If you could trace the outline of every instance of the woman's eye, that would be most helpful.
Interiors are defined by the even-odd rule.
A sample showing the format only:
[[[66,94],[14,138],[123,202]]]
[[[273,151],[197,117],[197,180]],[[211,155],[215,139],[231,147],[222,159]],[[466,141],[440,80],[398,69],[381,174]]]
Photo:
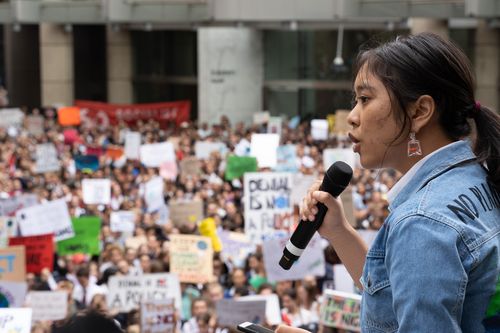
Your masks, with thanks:
[[[365,96],[362,96],[358,97],[358,100],[363,104],[365,104],[369,99],[369,98]]]

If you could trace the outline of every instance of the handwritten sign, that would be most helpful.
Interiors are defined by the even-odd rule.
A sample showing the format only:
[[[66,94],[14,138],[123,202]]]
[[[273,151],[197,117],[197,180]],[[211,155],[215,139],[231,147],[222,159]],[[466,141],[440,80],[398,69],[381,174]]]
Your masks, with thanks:
[[[197,159],[192,157],[187,157],[189,158],[184,158],[180,163],[180,170],[182,175],[186,177],[192,177],[199,176],[201,173],[201,165],[200,160]]]
[[[28,287],[26,282],[18,282],[4,281],[0,281],[0,308],[12,308],[21,307],[24,305]]]
[[[43,235],[49,233],[53,233],[56,241],[59,241],[73,237],[74,233],[67,205],[64,198],[52,201],[17,211],[16,216],[18,221],[22,236],[30,236]]]
[[[191,201],[170,201],[169,204],[170,213],[170,217],[174,225],[179,226],[183,225],[190,224],[194,225],[195,223],[203,218],[203,202],[200,200],[195,200]]]
[[[165,203],[164,199],[163,192],[164,185],[162,177],[155,177],[147,182],[145,185],[145,196],[144,198],[147,206],[148,212],[152,212],[156,211],[162,207]]]
[[[81,253],[95,255],[100,255],[99,236],[101,228],[101,221],[99,217],[91,216],[83,216],[78,218],[73,218],[72,222],[75,233],[75,237],[64,240],[57,243],[57,251],[59,255],[63,255]]]
[[[328,121],[325,119],[315,119],[311,121],[311,135],[314,140],[326,140],[328,139],[329,127]]]
[[[360,323],[360,311],[361,297],[360,295],[352,294],[331,290],[324,290],[324,300],[321,307],[320,318],[321,323],[326,326],[356,332],[361,332]]]
[[[61,320],[66,318],[68,307],[68,293],[64,291],[31,291],[28,296],[30,306],[33,310],[32,319],[34,321],[42,321]]]
[[[210,238],[201,236],[183,235],[170,235],[170,271],[178,275],[180,282],[189,283],[206,283],[210,281],[213,275],[213,251]]]
[[[250,155],[257,158],[258,164],[260,168],[272,168],[276,166],[277,162],[277,149],[279,145],[280,138],[278,134],[253,134],[251,138],[251,142]]]
[[[82,179],[82,185],[83,199],[84,203],[89,205],[104,204],[106,205],[110,203],[111,199],[111,181],[108,179]]]
[[[0,216],[14,216],[17,211],[24,208],[32,207],[38,203],[38,199],[36,194],[23,194],[23,195],[11,197],[11,198],[0,200]]]
[[[0,280],[5,281],[24,282],[26,277],[26,261],[25,250],[24,246],[11,246],[0,250]]]
[[[111,231],[115,232],[119,232],[132,233],[135,228],[135,224],[136,214],[132,211],[118,211],[114,212],[111,212],[110,217],[110,225]]]
[[[140,156],[141,135],[139,132],[127,131],[125,135],[125,154],[127,158],[127,159],[138,160]]]
[[[31,325],[32,309],[28,308],[0,308],[0,332],[11,333],[31,333]]]
[[[2,108],[4,109],[0,109],[0,127],[3,128],[7,128],[11,126],[14,126],[19,128],[22,124],[24,119],[24,113],[18,108]]]
[[[266,321],[271,325],[278,325],[282,323],[282,320],[280,308],[279,298],[277,294],[271,294],[269,295],[252,295],[240,297],[237,300],[241,302],[250,301],[258,301],[262,300],[266,301]]]
[[[256,247],[254,244],[252,244],[249,238],[246,234],[234,232],[226,231],[224,230],[219,232],[219,237],[222,243],[222,249],[221,256],[225,261],[230,260],[238,267],[243,267],[246,259],[249,254],[254,252]]]
[[[0,216],[0,248],[3,248],[7,246],[9,241],[9,238],[17,236],[18,232],[18,223],[15,217],[12,217]]]
[[[25,124],[28,131],[31,135],[36,136],[42,135],[44,132],[44,119],[42,116],[36,115],[31,115],[26,117]]]
[[[292,173],[246,173],[244,176],[244,196],[245,218],[245,232],[253,243],[257,244],[261,243],[263,236],[267,234],[272,233],[276,230],[283,230],[290,231],[293,226],[293,222],[291,198]]]
[[[177,163],[174,161],[169,161],[162,163],[160,166],[160,176],[167,180],[173,181],[177,178],[178,174],[178,170]]]
[[[295,173],[298,172],[298,168],[296,150],[297,150],[296,145],[282,145],[277,148],[277,165],[273,169],[274,171],[281,172],[291,172]]]
[[[228,150],[226,145],[222,142],[199,141],[198,140],[195,144],[195,155],[197,159],[201,159],[202,160],[208,159],[213,152],[219,152],[223,158],[224,156]]]
[[[24,245],[26,252],[26,271],[29,273],[39,274],[44,268],[48,268],[51,272],[53,270],[54,262],[54,242],[52,234],[47,234],[45,235],[33,236],[10,238],[9,241],[9,246],[20,245]]]
[[[218,316],[218,324],[224,326],[235,326],[243,322],[249,321],[258,324],[263,324],[266,317],[266,300],[261,300],[245,301],[243,302],[231,299],[223,299],[216,302],[216,309]]]
[[[323,150],[323,158],[325,171],[334,163],[338,161],[342,161],[346,163],[353,169],[360,166],[359,159],[359,155],[356,155],[352,149],[353,148],[331,148]]]
[[[160,167],[164,162],[175,161],[175,156],[174,149],[172,143],[168,142],[164,142],[162,143],[148,144],[140,146],[140,161],[147,167]]]
[[[149,300],[154,300],[171,298],[175,299],[175,305],[176,309],[181,309],[181,298],[180,283],[178,278],[175,274],[158,273],[154,274],[144,274],[140,276],[116,276],[111,277],[108,283],[109,292],[107,297],[109,308],[117,310],[121,312],[128,312],[134,309],[139,309],[141,302]]]
[[[175,325],[175,308],[174,299],[164,299],[160,300],[155,300],[143,301],[141,304],[141,333],[174,333]]]
[[[270,117],[268,123],[267,129],[267,133],[272,134],[278,134],[281,138],[282,128],[282,118],[280,117]]]
[[[57,151],[53,143],[47,143],[43,144],[38,144],[36,147],[36,157],[35,172],[40,173],[59,171],[60,169],[60,162],[58,158]]]

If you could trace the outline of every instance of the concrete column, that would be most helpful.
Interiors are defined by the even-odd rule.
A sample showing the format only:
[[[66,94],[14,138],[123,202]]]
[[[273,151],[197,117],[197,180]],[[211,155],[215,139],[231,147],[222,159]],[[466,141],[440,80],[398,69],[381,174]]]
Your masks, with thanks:
[[[133,102],[132,69],[132,53],[130,32],[126,30],[115,31],[108,25],[106,34],[107,36],[107,88],[108,102],[113,103],[129,104]]]
[[[449,33],[448,24],[447,20],[443,20],[426,18],[411,18],[410,24],[411,32],[412,34],[416,34],[424,32],[430,32],[435,33],[445,38],[449,38]]]
[[[474,66],[476,77],[476,90],[475,95],[477,100],[482,104],[500,113],[499,105],[500,107],[499,95],[500,91],[499,87],[500,75],[500,30],[488,27],[484,20],[479,22],[475,36],[475,47],[474,51],[475,59]]]
[[[74,96],[73,37],[72,33],[66,32],[63,26],[54,24],[45,23],[41,23],[39,28],[40,36],[40,55],[41,77],[41,101],[43,106],[52,105],[56,103],[60,103],[66,105],[71,105],[74,101]]]
[[[198,85],[199,105],[198,118],[200,122],[217,123],[222,115],[227,115],[232,123],[242,121],[248,124],[252,121],[253,113],[262,111],[263,67],[263,56],[262,37],[259,31],[249,28],[202,28],[198,29]]]

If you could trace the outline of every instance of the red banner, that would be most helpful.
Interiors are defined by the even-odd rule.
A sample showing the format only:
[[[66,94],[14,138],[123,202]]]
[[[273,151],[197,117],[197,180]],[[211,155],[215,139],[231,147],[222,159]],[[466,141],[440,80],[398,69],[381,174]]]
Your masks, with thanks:
[[[41,272],[43,268],[47,268],[51,271],[53,271],[54,261],[54,245],[53,234],[44,235],[9,238],[9,246],[18,245],[24,245],[26,252],[26,272],[37,274]]]
[[[185,121],[189,121],[191,105],[191,101],[183,101],[143,104],[132,104],[128,105],[112,104],[90,101],[77,100],[74,104],[80,108],[80,116],[83,123],[90,121],[102,126],[117,125],[121,120],[129,125],[133,125],[140,120],[146,121],[152,119],[156,120],[160,123],[161,127],[165,127],[170,122],[174,122],[178,125]]]

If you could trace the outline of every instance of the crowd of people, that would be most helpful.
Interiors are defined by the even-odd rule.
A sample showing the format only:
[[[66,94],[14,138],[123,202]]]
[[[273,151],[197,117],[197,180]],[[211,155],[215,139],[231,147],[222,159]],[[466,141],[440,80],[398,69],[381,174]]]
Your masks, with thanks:
[[[268,132],[265,124],[246,126],[241,123],[232,125],[226,116],[215,125],[188,123],[164,126],[155,121],[139,122],[133,126],[124,124],[105,128],[84,123],[75,127],[78,136],[69,141],[62,135],[63,130],[57,119],[57,114],[53,109],[23,111],[28,115],[40,115],[44,118],[43,133],[32,135],[25,126],[18,128],[0,128],[0,197],[4,199],[27,193],[36,194],[40,203],[65,198],[71,216],[91,215],[100,217],[102,224],[100,236],[101,252],[99,256],[80,255],[57,256],[54,267],[47,267],[40,275],[28,274],[27,279],[29,290],[63,290],[68,292],[68,318],[75,317],[79,312],[92,310],[112,318],[126,332],[140,332],[139,315],[137,309],[127,313],[120,313],[108,307],[106,286],[110,277],[116,275],[134,276],[149,273],[169,272],[169,235],[197,233],[197,228],[179,228],[168,222],[159,224],[160,214],[146,210],[143,194],[145,183],[160,174],[158,168],[147,168],[138,161],[131,160],[121,163],[106,155],[99,156],[99,170],[92,172],[75,169],[74,156],[87,154],[96,147],[123,146],[125,131],[130,130],[141,132],[143,144],[168,141],[172,137],[177,138],[176,157],[178,162],[193,155],[196,141],[213,141],[226,143],[228,155],[234,154],[237,146],[250,139],[253,133]],[[307,277],[300,281],[267,282],[261,248],[257,247],[256,252],[249,255],[244,265],[240,267],[224,260],[220,253],[215,253],[213,264],[215,278],[209,283],[202,285],[182,283],[182,308],[178,310],[176,329],[184,333],[221,332],[234,329],[218,326],[215,304],[218,300],[254,294],[264,295],[274,293],[279,297],[283,323],[299,327],[305,327],[312,331],[322,329],[319,320],[323,282],[332,279],[331,268],[327,268],[327,277]],[[204,215],[215,219],[217,228],[244,233],[243,181],[226,181],[224,175],[226,156],[214,151],[209,158],[201,161],[201,174],[197,176],[186,176],[181,173],[174,181],[164,180],[164,196],[168,207],[168,201],[201,199],[204,204]],[[392,170],[384,170],[377,173],[369,170],[355,169],[352,185],[356,221],[352,221],[358,228],[378,230],[388,213],[386,194],[400,176]],[[311,135],[309,121],[305,121],[290,129],[287,122],[282,123],[281,144],[296,144],[296,163],[301,173],[320,176],[324,168],[322,150],[347,145],[347,139],[334,135],[324,141],[315,141]],[[110,213],[117,210],[135,211],[136,215],[134,236],[146,236],[147,242],[136,249],[125,245],[122,235],[110,229]],[[111,180],[111,203],[107,205],[87,205],[83,203],[81,183],[84,178],[106,178]],[[54,143],[62,166],[60,172],[35,173],[35,146],[42,143]],[[58,323],[40,322],[34,324],[32,331],[38,333],[57,332]],[[325,248],[327,266],[339,262],[332,248]]]

